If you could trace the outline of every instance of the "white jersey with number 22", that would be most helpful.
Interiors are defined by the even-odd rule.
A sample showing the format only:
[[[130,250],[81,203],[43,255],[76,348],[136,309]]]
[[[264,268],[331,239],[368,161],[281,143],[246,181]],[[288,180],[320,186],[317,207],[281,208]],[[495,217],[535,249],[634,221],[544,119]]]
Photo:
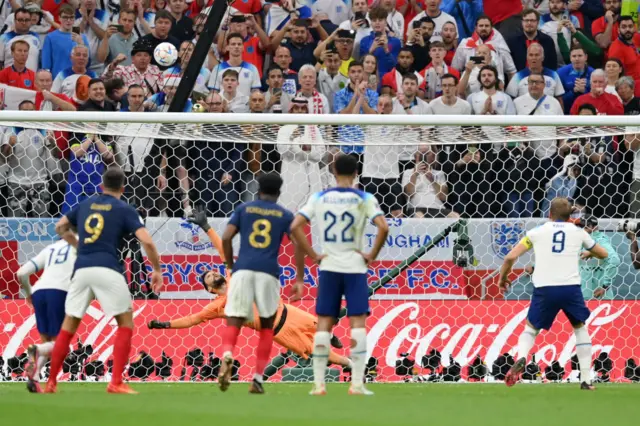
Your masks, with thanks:
[[[321,261],[320,270],[345,273],[367,273],[367,267],[362,256],[357,252],[363,250],[363,243],[364,231],[367,219],[372,220],[376,217],[383,214],[376,199],[372,194],[350,188],[332,188],[313,194],[299,213],[311,222],[315,220],[320,228],[322,252],[327,256]]]
[[[554,222],[550,221],[527,232],[525,237],[521,242],[534,251],[536,264],[532,278],[534,287],[580,285],[581,281],[579,271],[580,251],[585,250],[590,250],[597,244],[586,231],[569,222]]]

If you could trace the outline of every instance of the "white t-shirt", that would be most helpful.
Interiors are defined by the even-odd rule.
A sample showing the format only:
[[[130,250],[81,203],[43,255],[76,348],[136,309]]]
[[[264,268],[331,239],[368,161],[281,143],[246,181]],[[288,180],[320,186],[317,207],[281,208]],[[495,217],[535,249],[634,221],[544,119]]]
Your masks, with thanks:
[[[246,113],[250,112],[249,105],[249,97],[237,92],[235,97],[229,100],[223,91],[222,96],[227,103],[228,107],[228,111],[234,113]]]
[[[511,97],[501,91],[497,91],[492,97],[492,103],[494,111],[499,115],[515,115],[516,111]],[[484,90],[472,94],[467,99],[467,101],[471,106],[473,114],[481,114],[488,96]]]
[[[434,115],[470,115],[472,112],[471,106],[466,100],[456,97],[456,103],[451,106],[445,104],[442,97],[438,97],[430,102],[429,105]],[[462,126],[436,126],[435,128],[437,137],[445,138],[449,140],[454,139],[462,139]]]
[[[448,22],[453,23],[456,28],[457,35],[459,32],[457,26],[456,19],[452,16],[442,11],[437,17],[431,17],[435,25],[434,31],[432,36],[430,39],[431,42],[438,41],[442,41],[441,33],[443,25]],[[418,14],[412,19],[407,28],[406,37],[409,32],[412,27],[414,21],[418,21],[427,16],[426,10]]]
[[[344,0],[318,0],[310,7],[314,13],[326,13],[329,19],[333,24],[338,25],[342,22],[350,18],[352,14],[351,9]]]
[[[417,177],[415,185],[415,193],[409,198],[409,205],[414,208],[422,208],[443,209],[444,205],[438,197],[433,184],[424,174],[420,173]],[[446,177],[444,172],[437,170],[431,170],[432,175],[435,183],[442,185],[446,185]],[[414,168],[405,170],[402,176],[402,185],[403,189],[408,185],[415,170]]]
[[[55,289],[68,291],[70,281],[74,268],[76,257],[76,250],[63,240],[60,240],[47,246],[35,257],[30,260],[36,267],[36,272],[45,269],[33,289],[33,293],[40,290],[47,289]]]
[[[516,73],[509,83],[505,91],[508,94],[514,98],[528,94],[528,78],[531,71],[527,68],[517,73]],[[544,68],[543,73],[545,83],[544,94],[556,97],[562,96],[565,92],[563,85],[557,72],[549,69]]]
[[[525,238],[521,241],[528,247],[534,250],[536,266],[532,278],[535,287],[580,285],[581,281],[579,269],[579,255],[583,249],[588,250],[592,249],[596,243],[586,231],[569,222],[554,222],[550,221],[527,232]]]
[[[221,91],[221,88],[224,71],[231,69],[237,71],[239,74],[239,85],[237,91],[243,95],[250,96],[252,90],[261,90],[261,85],[260,76],[258,70],[253,64],[244,61],[238,66],[232,66],[227,62],[223,62],[215,66],[212,71],[208,83],[208,88],[217,91]]]
[[[563,115],[564,113],[558,100],[552,96],[544,95],[544,98],[536,110],[533,115]],[[550,139],[548,140],[531,140],[530,145],[534,150],[537,157],[541,159],[549,157],[556,153],[557,149],[556,139]],[[517,115],[530,115],[540,100],[535,100],[528,93],[514,100]],[[543,127],[537,126],[533,128],[538,134],[542,133],[547,134],[551,137],[556,137],[556,127]]]
[[[105,66],[104,62],[97,61],[97,55],[101,41],[102,41],[91,27],[91,26],[87,24],[84,33],[89,41],[89,49],[91,62],[89,68],[99,74],[101,74]],[[106,10],[96,9],[93,17],[95,24],[103,30],[106,31],[110,20],[110,13]],[[73,25],[79,27],[83,19],[80,14],[79,9],[76,13],[76,19]]]
[[[383,214],[376,199],[372,194],[349,188],[333,188],[313,194],[299,213],[312,222],[317,219],[320,229],[325,231],[320,233],[320,237],[323,254],[328,255],[322,261],[319,270],[346,273],[358,273],[363,274],[367,272],[367,267],[362,256],[358,252],[363,249],[363,242],[364,232],[367,221]]]
[[[13,31],[2,34],[4,35],[0,36],[0,62],[4,62],[4,66],[5,68],[13,65],[14,61],[11,51],[11,46],[17,41],[21,40],[27,42],[29,45],[29,52],[26,64],[26,67],[34,72],[38,70],[38,61],[42,44],[40,40],[39,35],[33,32],[29,32],[21,35],[17,34]]]
[[[365,177],[381,179],[397,179],[400,177],[399,164],[400,155],[406,150],[407,143],[411,143],[404,136],[405,129],[398,126],[383,126],[374,125],[365,127],[365,145],[363,159],[363,167],[362,176]],[[378,144],[383,143],[386,145],[369,145],[374,143]]]

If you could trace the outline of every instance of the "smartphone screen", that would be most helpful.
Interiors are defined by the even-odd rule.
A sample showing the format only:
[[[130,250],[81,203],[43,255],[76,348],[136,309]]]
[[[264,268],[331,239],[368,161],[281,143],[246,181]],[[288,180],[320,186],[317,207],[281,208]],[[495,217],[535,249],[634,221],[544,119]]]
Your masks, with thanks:
[[[72,32],[76,34],[80,34],[80,28],[76,26],[75,26],[72,28]]]

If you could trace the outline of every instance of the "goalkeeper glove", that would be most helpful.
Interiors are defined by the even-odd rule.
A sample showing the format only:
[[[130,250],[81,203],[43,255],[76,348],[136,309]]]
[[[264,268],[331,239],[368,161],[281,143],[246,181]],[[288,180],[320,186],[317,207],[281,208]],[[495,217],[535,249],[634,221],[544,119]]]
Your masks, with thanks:
[[[211,228],[208,222],[205,208],[197,208],[190,217],[187,218],[187,222],[192,223],[199,226],[203,231],[207,232]]]
[[[170,322],[161,322],[155,319],[150,321],[147,325],[149,329],[166,329],[170,328]]]

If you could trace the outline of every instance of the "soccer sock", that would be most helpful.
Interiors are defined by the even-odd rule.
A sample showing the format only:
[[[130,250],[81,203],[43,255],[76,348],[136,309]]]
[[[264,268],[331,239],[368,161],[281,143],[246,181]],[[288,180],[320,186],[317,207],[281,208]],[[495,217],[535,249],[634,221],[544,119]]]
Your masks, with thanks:
[[[64,361],[69,351],[69,346],[74,334],[62,329],[56,339],[55,344],[51,353],[51,361],[50,374],[48,382],[55,385],[57,382],[57,377],[62,367]]]
[[[576,351],[580,366],[580,378],[581,382],[591,383],[591,370],[590,370],[592,358],[592,348],[591,339],[588,333],[586,324],[582,328],[573,329],[576,337]]]
[[[353,364],[352,375],[352,384],[360,385],[364,383],[364,372],[366,364],[366,355],[367,351],[366,340],[366,330],[363,328],[351,329],[352,348],[351,346],[351,359]]]
[[[222,340],[223,356],[226,356],[228,354],[232,356],[233,355],[233,351],[237,343],[238,337],[240,333],[240,328],[235,326],[227,325],[224,330],[222,336]]]
[[[40,356],[37,358],[36,365],[36,370],[34,378],[36,380],[40,380],[40,375],[43,367],[46,363],[49,358],[48,356]]]
[[[539,331],[526,324],[525,329],[522,333],[519,338],[518,345],[518,352],[517,359],[525,358],[526,361],[530,352],[534,344]]]
[[[40,344],[37,344],[36,346],[38,350],[38,354],[45,357],[49,357],[50,356],[52,351],[55,344],[55,343],[56,342],[53,341],[44,343]]]
[[[259,333],[259,342],[257,348],[257,355],[256,366],[255,370],[254,379],[261,383],[262,383],[265,369],[270,359],[270,354],[272,349],[273,343],[273,335],[274,337],[273,329],[269,328],[267,329],[261,329]]]
[[[313,365],[314,383],[316,387],[324,386],[327,363],[330,350],[330,345],[331,333],[329,332],[319,331],[315,333],[313,353]]]
[[[111,383],[115,385],[120,385],[123,381],[123,375],[125,367],[128,363],[131,346],[131,341],[133,329],[125,327],[118,327],[115,337],[113,352],[113,363]]]

